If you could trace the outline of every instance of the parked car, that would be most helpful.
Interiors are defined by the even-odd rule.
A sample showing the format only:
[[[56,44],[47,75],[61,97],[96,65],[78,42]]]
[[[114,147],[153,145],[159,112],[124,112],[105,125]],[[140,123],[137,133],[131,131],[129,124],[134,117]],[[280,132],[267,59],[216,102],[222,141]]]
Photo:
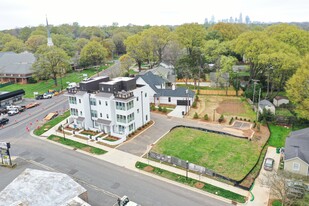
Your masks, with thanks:
[[[4,118],[0,119],[0,124],[1,126],[6,124],[10,121],[9,120],[8,118]]]
[[[270,158],[266,158],[264,164],[264,169],[268,171],[272,171],[274,166],[274,159]]]
[[[35,107],[39,105],[39,103],[35,102],[31,103],[30,103],[24,107],[27,109]]]
[[[38,95],[34,98],[37,100],[43,99],[43,95]]]
[[[47,99],[52,98],[53,94],[54,93],[44,93],[43,95],[43,99]]]
[[[6,114],[8,111],[6,108],[0,108],[0,114]]]
[[[15,115],[19,113],[19,109],[18,108],[14,108],[10,110],[9,110],[7,114],[10,116],[11,116]]]

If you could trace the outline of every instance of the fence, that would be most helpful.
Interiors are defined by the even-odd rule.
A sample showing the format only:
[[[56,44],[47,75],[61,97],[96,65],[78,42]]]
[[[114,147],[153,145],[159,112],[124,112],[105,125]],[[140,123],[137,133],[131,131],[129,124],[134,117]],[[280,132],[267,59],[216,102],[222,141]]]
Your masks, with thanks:
[[[236,91],[234,90],[227,90],[229,91],[223,90],[204,90],[200,89],[199,92],[199,94],[204,95],[222,95],[227,96],[225,95],[230,96],[236,96]],[[241,90],[238,91],[238,96],[241,96],[243,93],[243,91]],[[192,90],[196,92],[198,91],[196,90]]]

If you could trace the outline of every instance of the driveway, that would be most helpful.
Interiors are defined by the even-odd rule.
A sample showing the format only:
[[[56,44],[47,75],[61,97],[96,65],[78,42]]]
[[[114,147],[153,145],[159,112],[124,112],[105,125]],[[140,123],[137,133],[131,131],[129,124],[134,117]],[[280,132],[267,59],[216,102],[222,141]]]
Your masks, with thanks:
[[[270,188],[267,186],[262,184],[263,179],[267,178],[267,174],[271,172],[269,171],[264,170],[263,166],[263,164],[259,175],[255,181],[255,182],[252,192],[254,196],[254,200],[252,201],[248,201],[248,206],[267,206],[270,194]],[[276,152],[276,148],[272,147],[268,147],[267,154],[266,152],[265,158],[272,158],[275,160],[274,169],[272,172],[273,172],[277,172],[277,171],[279,167],[280,158],[280,154],[277,154]]]
[[[200,127],[212,130],[221,131],[237,135],[241,135],[243,134],[241,130],[234,129],[228,128],[228,125],[212,124],[201,121],[186,119],[174,117],[167,117],[169,116],[153,113],[151,113],[151,119],[156,123],[139,135],[133,139],[118,146],[117,149],[139,156],[141,156],[146,153],[147,150],[150,149],[151,144],[155,143],[158,140],[164,135],[170,131],[170,129],[177,125],[185,125],[195,127]]]
[[[179,105],[175,107],[174,110],[167,114],[168,116],[173,117],[183,118],[183,114],[184,114],[186,110],[186,106],[183,106]]]

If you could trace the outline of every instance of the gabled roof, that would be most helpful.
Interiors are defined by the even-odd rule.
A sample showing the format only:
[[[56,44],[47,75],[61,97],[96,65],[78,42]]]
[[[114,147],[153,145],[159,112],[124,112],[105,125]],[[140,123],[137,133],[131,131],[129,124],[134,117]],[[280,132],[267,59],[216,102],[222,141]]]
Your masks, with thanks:
[[[277,96],[273,99],[279,100],[283,99],[288,100],[288,98],[284,96]]]
[[[267,106],[270,107],[274,107],[274,106],[270,101],[266,100],[261,100],[258,104],[259,107],[263,109]]]
[[[297,157],[304,161],[305,162],[309,165],[309,128],[304,128],[306,129],[303,129],[291,132],[289,136],[286,140],[285,147],[285,160],[288,160]]]
[[[141,78],[156,92],[157,92],[156,84],[157,85],[161,85],[166,83],[169,82],[165,80],[159,76],[155,75],[150,71],[147,72],[143,75],[138,75],[137,74],[136,79]]]
[[[32,65],[35,61],[35,55],[29,52],[16,53],[12,52],[5,52],[0,55],[0,74],[28,74],[33,73],[32,69]]]

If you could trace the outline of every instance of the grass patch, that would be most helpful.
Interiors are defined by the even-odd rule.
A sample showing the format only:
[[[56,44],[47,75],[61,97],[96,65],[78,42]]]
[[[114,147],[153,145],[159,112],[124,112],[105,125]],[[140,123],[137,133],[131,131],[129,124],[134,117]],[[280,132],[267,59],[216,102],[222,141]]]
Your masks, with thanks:
[[[290,112],[291,111],[285,108],[276,108],[276,115],[288,117],[295,116]]]
[[[208,184],[204,183],[203,182],[204,186],[200,189],[219,196],[235,201],[242,203],[245,203],[245,197],[243,196],[227,190]],[[190,178],[186,178],[185,176],[179,175],[156,167],[150,166],[154,168],[153,169],[151,173],[153,173],[162,177],[193,187],[196,183],[200,182],[200,181]],[[142,170],[149,165],[141,162],[136,162],[135,167]]]
[[[268,141],[269,146],[278,147],[284,147],[286,138],[289,134],[291,131],[291,129],[276,125],[272,124],[270,124],[269,127],[271,134],[270,138],[269,139],[269,143]]]
[[[134,75],[139,73],[135,71],[136,70],[130,69],[129,72],[130,75]]]
[[[25,90],[25,98],[34,98],[33,92],[37,92],[40,94],[42,94],[46,92],[50,89],[56,90],[60,90],[61,88],[61,78],[57,78],[58,84],[57,86],[54,85],[54,81],[51,79],[45,81],[41,81],[33,84],[23,84],[22,86],[19,84],[14,84],[6,86],[2,88],[0,88],[0,91],[14,91],[22,88],[23,89]],[[62,79],[63,88],[67,88],[67,83],[65,82],[79,82],[84,78],[82,74],[87,74],[89,78],[98,72],[96,71],[100,71],[104,70],[110,66],[103,66],[98,69],[86,69],[82,71],[78,72],[73,71],[69,73],[65,74],[65,75]]]
[[[198,90],[196,89],[200,88],[200,90],[219,90],[226,91],[226,90],[225,86],[224,88],[220,87],[216,87],[202,86],[198,87],[198,81],[196,84],[196,86],[195,86],[191,84],[177,84],[177,87],[182,87],[187,88],[193,90]],[[228,87],[228,90],[234,91],[235,89],[232,87]]]
[[[282,204],[280,200],[275,200],[272,202],[272,206],[282,206]]]
[[[89,152],[95,154],[99,155],[104,154],[108,151],[103,150],[99,148],[94,147],[81,143],[68,139],[63,139],[65,138],[55,135],[51,135],[47,138],[50,140],[75,148],[83,150],[83,148],[91,148]]]
[[[152,151],[162,154],[173,156],[205,167],[227,177],[237,180],[241,180],[252,168],[255,164],[259,156],[261,148],[255,142],[229,136],[206,132],[194,129],[182,128],[176,128],[164,137],[153,147]]]
[[[47,131],[51,128],[55,126],[57,124],[65,119],[70,116],[70,112],[69,110],[65,112],[61,115],[60,115],[46,123],[38,129],[36,129],[34,130],[34,134],[38,136],[42,135],[43,133]]]

